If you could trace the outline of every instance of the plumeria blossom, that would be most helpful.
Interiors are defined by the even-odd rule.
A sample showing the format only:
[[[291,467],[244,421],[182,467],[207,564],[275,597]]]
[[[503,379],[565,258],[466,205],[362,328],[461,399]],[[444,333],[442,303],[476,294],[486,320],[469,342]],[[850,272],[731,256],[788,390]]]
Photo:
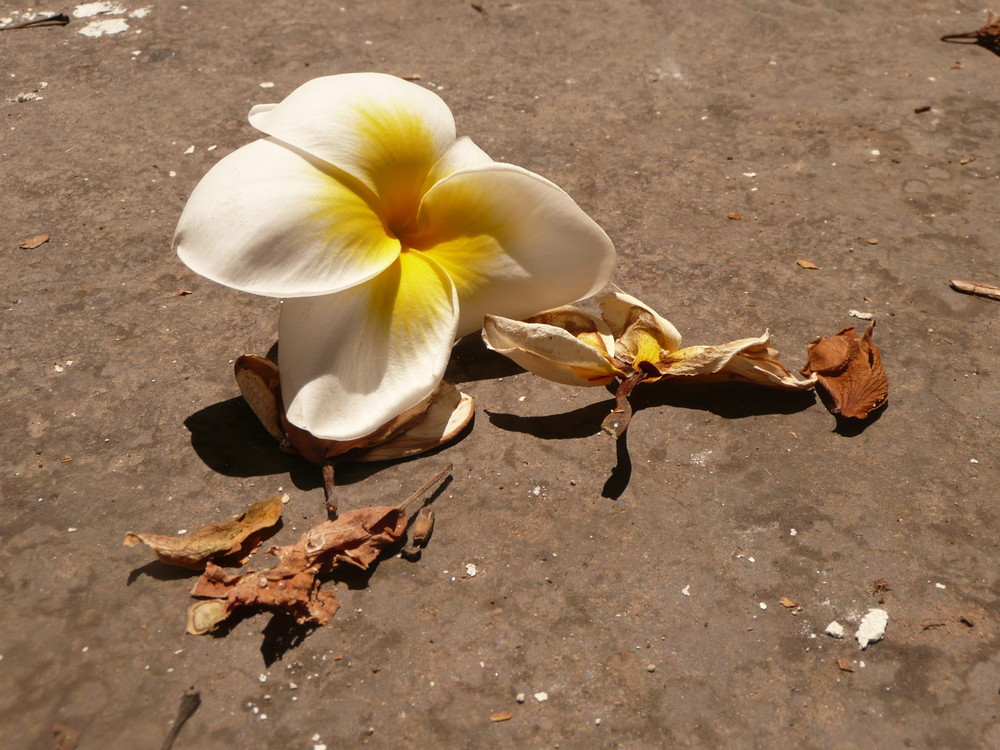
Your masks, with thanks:
[[[493,315],[487,315],[482,335],[488,347],[508,357],[529,371],[553,381],[576,386],[600,386],[619,381],[616,408],[604,422],[603,429],[617,438],[624,432],[632,415],[628,397],[636,385],[666,379],[693,381],[743,381],[786,390],[807,390],[814,386],[815,376],[805,379],[797,378],[778,361],[779,353],[770,347],[769,333],[716,346],[693,346],[681,348],[681,335],[673,325],[645,304],[618,289],[597,296],[601,317],[569,304],[520,321]]]
[[[467,138],[456,139],[454,118],[443,100],[425,88],[388,75],[359,73],[323,77],[307,82],[278,104],[254,106],[248,120],[267,136],[237,150],[217,163],[195,188],[179,220],[174,240],[180,257],[194,271],[235,289],[283,299],[279,324],[281,391],[289,422],[322,439],[351,440],[369,434],[430,395],[442,377],[454,340],[480,328],[487,312],[519,318],[593,294],[607,282],[614,264],[614,248],[604,232],[558,186],[525,169],[494,161]]]

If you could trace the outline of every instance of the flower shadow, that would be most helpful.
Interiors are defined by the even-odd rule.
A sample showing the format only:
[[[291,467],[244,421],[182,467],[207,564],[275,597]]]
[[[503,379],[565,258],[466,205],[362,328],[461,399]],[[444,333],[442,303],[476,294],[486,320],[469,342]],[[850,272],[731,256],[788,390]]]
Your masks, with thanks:
[[[738,419],[769,414],[790,414],[805,410],[816,403],[813,391],[780,391],[742,383],[700,384],[660,383],[636,390],[630,400],[634,414],[642,410],[665,406],[710,412],[726,419]],[[501,429],[528,434],[542,439],[557,440],[585,438],[600,432],[603,420],[615,406],[614,398],[600,401],[563,413],[539,416],[528,416],[486,411],[490,422]],[[629,431],[636,429],[634,417],[633,426],[617,439],[615,447],[616,463],[602,489],[602,497],[618,500],[628,487],[632,474],[632,463],[627,442]],[[657,425],[644,425],[638,429],[655,430]]]
[[[192,447],[204,463],[212,470],[227,476],[240,477],[263,476],[288,473],[295,486],[301,490],[311,490],[323,485],[320,470],[301,457],[281,452],[275,439],[264,429],[241,395],[209,406],[189,416],[183,423],[190,433]]]

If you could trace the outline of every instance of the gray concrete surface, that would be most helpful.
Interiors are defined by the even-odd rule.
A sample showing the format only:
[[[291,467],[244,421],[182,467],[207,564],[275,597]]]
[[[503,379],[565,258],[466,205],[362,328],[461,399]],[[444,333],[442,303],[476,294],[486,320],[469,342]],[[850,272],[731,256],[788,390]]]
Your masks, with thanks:
[[[0,31],[3,128],[0,137],[0,491],[0,745],[6,748],[160,748],[184,690],[195,685],[203,702],[174,748],[327,748],[999,747],[997,438],[999,305],[949,290],[952,276],[996,284],[1000,191],[1000,58],[981,48],[943,44],[938,36],[980,27],[986,17],[976,2],[813,0],[663,2],[571,0],[480,3],[435,0],[247,3],[153,3],[145,17],[127,17],[122,33],[84,36],[85,18],[63,27]],[[172,230],[189,191],[218,158],[256,137],[244,117],[254,103],[276,101],[313,76],[359,70],[419,75],[451,104],[460,128],[493,156],[538,171],[564,187],[609,232],[621,255],[616,281],[673,320],[689,343],[719,343],[770,329],[788,364],[801,366],[808,341],[855,323],[850,308],[873,312],[891,386],[889,408],[865,430],[843,431],[814,399],[740,388],[648,389],[639,398],[625,456],[597,429],[612,400],[605,390],[576,391],[522,374],[472,341],[460,344],[449,374],[479,401],[475,429],[436,457],[338,471],[344,509],[401,498],[449,460],[455,479],[436,502],[437,532],[419,563],[386,558],[369,578],[336,584],[345,606],[329,626],[307,633],[262,612],[215,638],[183,634],[191,576],[169,572],[121,543],[125,530],[172,532],[226,517],[283,487],[293,495],[276,543],[288,543],[325,516],[318,479],[311,466],[280,455],[238,398],[229,362],[244,352],[266,353],[276,334],[276,302],[226,290],[189,273],[170,251]],[[823,634],[833,619],[853,633],[862,614],[876,605],[890,613],[886,638],[867,648]],[[32,251],[17,245],[39,232],[52,238]],[[17,17],[23,6],[0,2],[0,17]]]

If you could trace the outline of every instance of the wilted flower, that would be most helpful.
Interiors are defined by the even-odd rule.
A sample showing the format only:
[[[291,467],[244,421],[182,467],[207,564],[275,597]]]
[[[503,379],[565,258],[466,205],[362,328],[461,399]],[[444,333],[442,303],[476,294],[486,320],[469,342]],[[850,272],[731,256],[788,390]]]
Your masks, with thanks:
[[[222,159],[195,188],[179,220],[175,241],[180,258],[195,271],[219,283],[253,293],[284,298],[279,325],[281,388],[288,421],[322,439],[347,440],[365,436],[429,396],[440,381],[454,340],[481,327],[486,312],[518,318],[592,294],[608,280],[614,263],[614,247],[601,229],[555,184],[516,166],[494,162],[467,138],[456,139],[452,113],[437,95],[417,85],[383,74],[360,73],[317,78],[299,87],[280,104],[253,107],[249,122],[267,135]]]
[[[681,348],[681,336],[673,325],[639,300],[617,289],[597,297],[601,312],[600,318],[576,306],[563,306],[519,321],[488,314],[483,330],[483,338],[490,348],[508,357],[529,371],[556,382],[581,386],[607,385],[618,379],[617,407],[604,422],[604,430],[617,437],[627,428],[632,412],[627,398],[637,384],[667,378],[704,381],[742,381],[789,390],[805,390],[813,387],[816,378],[798,379],[778,361],[779,353],[770,347],[769,333],[716,346],[694,346]]]

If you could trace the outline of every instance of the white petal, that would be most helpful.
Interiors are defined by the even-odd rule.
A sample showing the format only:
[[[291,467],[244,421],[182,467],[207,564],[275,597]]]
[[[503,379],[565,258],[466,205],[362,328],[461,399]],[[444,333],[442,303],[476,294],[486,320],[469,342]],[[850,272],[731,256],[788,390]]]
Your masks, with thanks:
[[[348,440],[367,435],[429,395],[441,379],[450,354],[458,313],[453,286],[445,273],[421,253],[407,252],[377,277],[361,285],[332,295],[284,301],[279,324],[279,362],[283,400],[289,421],[322,439]]]
[[[565,192],[544,178],[512,165],[496,163],[490,166],[460,170],[434,185],[423,198],[415,235],[404,239],[405,244],[424,250],[443,266],[456,285],[461,305],[460,336],[480,328],[486,313],[517,319],[586,297],[605,285],[613,270],[616,252],[608,237]]]
[[[368,192],[353,180],[302,153],[270,139],[262,139],[241,148],[219,161],[205,176],[192,193],[178,223],[174,240],[180,258],[193,270],[214,281],[252,293],[283,297],[307,296],[335,292],[370,279],[392,263],[400,252],[399,241],[386,233],[383,222],[370,205]]]
[[[404,220],[415,211],[426,175],[456,139],[454,119],[446,104],[437,95],[421,86],[390,75],[374,73],[355,73],[316,78],[300,86],[279,104],[255,107],[248,118],[254,127],[293,145],[353,175],[381,198],[390,215],[390,223]]]

